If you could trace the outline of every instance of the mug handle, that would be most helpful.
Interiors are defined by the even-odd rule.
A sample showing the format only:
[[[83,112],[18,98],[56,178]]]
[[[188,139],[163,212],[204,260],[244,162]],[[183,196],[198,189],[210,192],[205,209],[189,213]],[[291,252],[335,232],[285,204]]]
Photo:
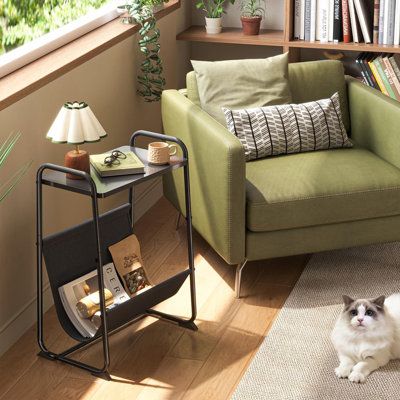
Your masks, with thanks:
[[[169,155],[172,156],[176,154],[177,152],[177,147],[174,143],[173,145],[169,145],[169,151],[170,149]],[[172,153],[171,151],[172,149]]]

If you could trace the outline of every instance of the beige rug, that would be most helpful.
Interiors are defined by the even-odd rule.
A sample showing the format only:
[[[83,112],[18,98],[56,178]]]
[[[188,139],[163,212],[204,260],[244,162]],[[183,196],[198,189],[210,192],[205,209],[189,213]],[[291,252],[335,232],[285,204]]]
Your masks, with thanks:
[[[392,243],[321,253],[313,256],[286,302],[278,317],[239,384],[232,398],[238,400],[322,400],[326,399],[349,400],[400,400],[400,361],[393,361],[384,368],[373,373],[364,384],[357,384],[338,378],[334,375],[334,369],[339,362],[330,341],[330,333],[342,307],[340,295],[345,294],[356,297],[375,297],[383,294],[388,295],[395,292],[400,292],[400,243]]]

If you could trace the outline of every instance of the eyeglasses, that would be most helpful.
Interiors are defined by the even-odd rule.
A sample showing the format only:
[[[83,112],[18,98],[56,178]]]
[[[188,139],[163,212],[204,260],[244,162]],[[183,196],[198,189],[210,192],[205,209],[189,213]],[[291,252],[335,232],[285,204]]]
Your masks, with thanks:
[[[118,150],[115,150],[110,153],[112,154],[106,157],[105,158],[103,164],[109,167],[117,165],[120,165],[121,162],[120,159],[126,159],[127,157],[128,156],[124,153]]]

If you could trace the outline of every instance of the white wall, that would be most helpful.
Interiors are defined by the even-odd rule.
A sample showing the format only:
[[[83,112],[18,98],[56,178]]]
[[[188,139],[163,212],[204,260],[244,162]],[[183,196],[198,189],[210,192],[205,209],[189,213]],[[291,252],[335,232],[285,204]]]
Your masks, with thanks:
[[[36,270],[35,237],[35,171],[42,162],[62,164],[64,153],[70,148],[66,145],[52,144],[44,138],[53,119],[64,102],[70,100],[82,100],[88,103],[109,134],[107,138],[98,143],[83,146],[91,153],[97,153],[127,143],[132,132],[139,129],[161,131],[160,104],[148,104],[136,95],[136,77],[139,60],[136,35],[115,46],[0,112],[0,142],[4,141],[10,132],[22,132],[23,136],[1,172],[1,183],[26,160],[33,160],[33,164],[27,174],[7,199],[0,204],[0,355],[35,321]],[[190,0],[185,0],[180,10],[160,20],[162,55],[168,87],[182,87],[188,66],[189,44],[175,41],[176,34],[189,26],[191,17]],[[89,200],[82,196],[45,187],[45,232],[51,233],[72,225],[90,216]],[[137,190],[138,197],[143,199],[137,206],[137,211],[142,214],[161,193],[160,185],[149,184]],[[102,209],[124,202],[127,196],[118,196],[101,204]],[[51,304],[51,296],[46,291],[47,306]]]

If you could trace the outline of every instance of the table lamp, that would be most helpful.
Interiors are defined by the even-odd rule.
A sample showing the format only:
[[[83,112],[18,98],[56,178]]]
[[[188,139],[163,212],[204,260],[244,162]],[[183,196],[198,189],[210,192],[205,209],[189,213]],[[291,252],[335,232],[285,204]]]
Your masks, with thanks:
[[[82,143],[96,142],[107,135],[104,129],[93,113],[88,105],[84,102],[79,102],[75,101],[65,103],[59,112],[45,137],[55,143],[66,143],[75,145],[75,149],[66,153],[65,158],[65,166],[71,168],[83,171],[90,173],[89,153],[79,148]],[[66,176],[71,179],[81,179],[80,177],[70,174]]]

